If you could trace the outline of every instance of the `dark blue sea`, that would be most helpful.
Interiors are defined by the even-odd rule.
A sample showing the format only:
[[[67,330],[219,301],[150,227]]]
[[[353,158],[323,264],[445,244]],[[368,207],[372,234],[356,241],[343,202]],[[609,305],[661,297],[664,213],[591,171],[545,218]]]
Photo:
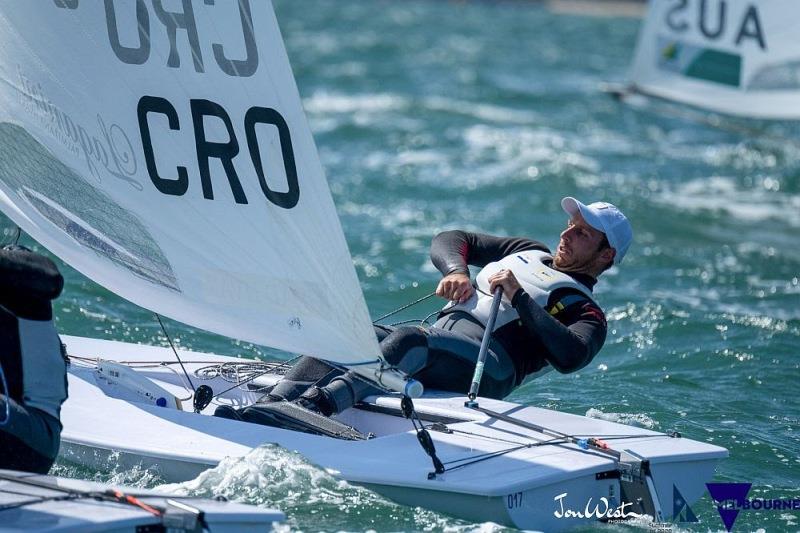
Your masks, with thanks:
[[[729,448],[730,457],[719,465],[716,481],[752,483],[750,498],[800,498],[800,148],[800,129],[791,124],[747,123],[673,106],[638,107],[619,103],[600,90],[605,82],[625,82],[640,22],[638,18],[554,13],[541,3],[426,0],[276,0],[275,7],[300,91],[370,311],[376,317],[434,290],[438,275],[427,259],[430,238],[440,230],[458,228],[497,234],[530,236],[554,246],[566,221],[558,200],[569,194],[587,202],[603,200],[618,204],[632,221],[637,239],[623,264],[602,276],[596,293],[609,318],[609,337],[603,350],[588,367],[573,375],[550,374],[513,392],[512,401],[667,431]],[[341,482],[292,453],[267,446],[180,487],[194,494],[221,493],[250,503],[279,507],[288,514],[287,531],[498,531],[503,529],[395,504],[367,490]],[[56,309],[59,330],[68,334],[167,345],[153,314],[124,301],[59,262],[68,282]],[[260,357],[285,355],[169,322],[167,328],[180,345],[195,350]],[[105,471],[88,471],[60,460],[55,473],[153,487],[163,484],[156,472],[123,469],[112,463]],[[741,512],[734,530],[799,531],[800,510]],[[725,531],[709,495],[691,507],[701,522],[675,525],[674,531]],[[400,319],[422,318],[441,304],[431,300],[403,313]],[[596,525],[599,531],[650,531],[649,525]]]

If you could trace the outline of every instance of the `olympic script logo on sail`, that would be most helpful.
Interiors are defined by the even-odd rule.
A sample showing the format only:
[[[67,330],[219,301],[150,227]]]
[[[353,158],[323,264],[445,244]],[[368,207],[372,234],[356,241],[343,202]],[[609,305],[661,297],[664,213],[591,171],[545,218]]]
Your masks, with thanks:
[[[137,170],[137,162],[133,145],[127,133],[115,122],[108,127],[100,114],[96,115],[98,131],[91,133],[83,124],[61,109],[45,94],[41,84],[34,82],[25,75],[21,65],[16,65],[20,83],[19,97],[24,109],[33,116],[38,116],[47,131],[73,154],[82,156],[91,175],[100,183],[103,179],[104,173],[100,170],[101,166],[108,175],[126,182],[139,191],[143,190],[143,186],[135,177]]]

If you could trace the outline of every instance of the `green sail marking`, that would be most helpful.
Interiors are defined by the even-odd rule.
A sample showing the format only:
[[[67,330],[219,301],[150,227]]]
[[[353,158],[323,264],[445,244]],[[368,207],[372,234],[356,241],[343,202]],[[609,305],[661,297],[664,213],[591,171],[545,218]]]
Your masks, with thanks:
[[[684,73],[687,77],[699,79],[734,87],[739,87],[741,83],[741,68],[742,60],[740,55],[709,49],[705,49],[696,56],[693,61],[689,64]]]

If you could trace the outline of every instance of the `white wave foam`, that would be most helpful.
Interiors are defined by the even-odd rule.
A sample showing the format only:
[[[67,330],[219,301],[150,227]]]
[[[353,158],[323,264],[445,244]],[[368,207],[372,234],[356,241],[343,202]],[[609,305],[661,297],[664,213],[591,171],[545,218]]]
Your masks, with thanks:
[[[663,205],[692,213],[707,211],[721,212],[747,223],[763,222],[769,220],[779,220],[793,227],[800,227],[800,195],[777,193],[774,182],[769,178],[763,178],[761,188],[741,187],[734,178],[726,176],[711,176],[692,180],[673,187],[667,187],[652,196],[654,201]]]
[[[315,113],[322,114],[333,113],[376,112],[401,111],[407,109],[410,105],[409,99],[398,95],[388,93],[362,94],[353,95],[324,92],[316,92],[310,97],[304,100],[303,104],[307,114]]]
[[[148,488],[163,481],[156,468],[145,468],[139,464],[131,466],[122,466],[120,462],[120,456],[119,452],[112,452],[105,461],[105,466],[99,470],[91,472],[86,468],[69,461],[69,456],[59,458],[50,471],[50,475],[73,478],[84,479],[95,482],[139,488]]]
[[[96,312],[91,311],[82,307],[79,307],[79,312],[84,316],[90,319],[101,321],[105,321],[109,318],[106,314],[102,313]]]
[[[595,408],[590,408],[584,415],[590,418],[599,419],[647,429],[653,429],[659,425],[657,421],[642,413],[607,413]]]
[[[363,160],[364,167],[370,170],[390,173],[397,170],[399,166],[413,166],[426,167],[435,166],[437,177],[450,171],[448,155],[434,150],[403,150],[399,152],[389,152],[385,151],[373,152],[367,155]]]
[[[427,109],[435,111],[444,111],[473,117],[485,121],[520,124],[529,124],[540,122],[540,118],[538,114],[528,110],[522,110],[495,105],[472,102],[440,97],[431,97],[424,100],[423,104]]]
[[[787,321],[763,315],[747,314],[723,313],[720,318],[727,320],[734,324],[760,329],[772,333],[783,333],[787,332],[796,335],[800,335],[800,330],[796,328],[791,327]],[[713,316],[708,318],[717,318]]]
[[[204,471],[195,479],[187,482],[161,485],[156,489],[178,495],[187,495],[209,497],[222,495],[230,499],[242,500],[252,504],[273,504],[278,501],[286,504],[311,503],[332,495],[339,489],[343,488],[344,482],[338,480],[323,470],[309,463],[297,454],[276,446],[266,445],[254,449],[243,457],[223,459],[217,467]],[[334,497],[335,503],[343,503],[340,498]],[[319,490],[323,494],[316,493],[315,489]]]
[[[480,167],[478,180],[483,183],[506,179],[515,174],[524,175],[533,180],[569,169],[576,169],[590,177],[599,171],[600,166],[595,159],[581,154],[572,148],[572,142],[557,132],[542,128],[498,128],[483,124],[467,128],[462,135],[471,158],[479,160],[484,159],[492,163]],[[534,172],[529,172],[531,167],[535,168]]]
[[[287,514],[289,530],[378,530],[437,530],[457,532],[491,532],[501,530],[496,524],[470,524],[423,509],[398,505],[373,492],[338,479],[328,472],[306,461],[298,454],[273,445],[264,445],[239,458],[225,458],[217,467],[207,470],[191,481],[161,485],[155,490],[183,496],[213,497],[219,495],[241,502],[278,508]]]

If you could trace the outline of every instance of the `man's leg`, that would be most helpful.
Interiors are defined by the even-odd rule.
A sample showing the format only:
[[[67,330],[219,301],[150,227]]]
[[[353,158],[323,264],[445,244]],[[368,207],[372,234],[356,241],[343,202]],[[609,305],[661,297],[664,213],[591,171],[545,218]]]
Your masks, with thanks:
[[[319,388],[328,385],[332,380],[343,374],[343,372],[324,361],[307,356],[303,356],[296,364],[292,366],[270,392],[262,396],[254,405],[240,409],[236,409],[229,406],[219,406],[215,412],[215,416],[239,420],[244,420],[262,423],[253,418],[258,415],[259,404],[263,404],[278,401],[295,401],[299,399],[302,404],[319,410],[324,414],[329,415],[333,412]],[[380,342],[395,329],[390,326],[375,325],[375,332],[376,336]]]
[[[341,374],[342,372],[323,361],[304,355],[296,364],[292,366],[270,391],[259,398],[254,405],[249,406],[239,409],[226,405],[219,405],[213,414],[218,417],[236,420],[249,420],[248,412],[252,410],[258,410],[259,406],[270,402],[293,401],[297,399],[311,387],[318,383],[327,384],[333,377]]]
[[[469,391],[480,350],[480,342],[457,332],[431,328],[428,332],[429,363],[418,373],[413,376],[429,388],[462,393],[466,396]],[[483,397],[501,399],[513,392],[515,381],[515,371],[513,363],[500,347],[492,343],[487,353],[478,395]]]
[[[323,387],[337,377],[344,373],[323,361],[304,355],[286,374],[269,393],[270,400],[281,400],[294,401],[313,386]],[[395,328],[390,326],[376,325],[374,330],[379,342],[388,336]]]
[[[473,323],[457,325],[460,320],[451,320],[446,329],[439,327],[426,328],[416,327],[404,327],[396,329],[381,342],[381,349],[385,359],[409,375],[421,381],[426,387],[467,394],[480,350],[480,338],[476,339]],[[356,376],[351,371],[330,381],[329,385],[316,390],[313,397],[309,397],[324,414],[338,413],[367,397],[380,391]],[[513,362],[500,346],[493,343],[487,355],[479,394],[486,397],[503,398],[514,389],[515,373]],[[465,330],[470,336],[458,330]]]
[[[428,387],[456,392],[468,393],[478,358],[485,328],[467,313],[455,312],[441,316],[428,331],[428,340],[429,348],[435,355],[431,360],[431,365],[416,377]],[[516,372],[512,359],[497,341],[490,339],[480,388],[478,394],[484,397],[502,399],[513,391],[516,381]]]
[[[295,365],[291,367],[283,377],[268,394],[258,401],[279,401],[283,400],[292,401],[296,399],[312,385],[325,385],[334,377],[343,373],[324,361],[307,356],[303,356]]]
[[[294,401],[310,388],[315,385],[321,387],[325,386],[333,379],[344,373],[325,362],[308,356],[303,356],[285,375],[270,392],[265,400],[281,400]],[[395,328],[389,326],[375,325],[374,330],[379,342],[388,336]]]
[[[317,387],[312,388],[303,396],[308,406],[317,409],[326,416],[341,412],[368,396],[381,393],[382,390],[374,386],[351,371],[333,378],[327,386]],[[427,358],[427,350],[424,329],[416,327],[406,327],[379,330],[376,326],[376,333],[380,341],[381,350],[386,361],[398,367],[407,374],[412,375],[424,366]]]

